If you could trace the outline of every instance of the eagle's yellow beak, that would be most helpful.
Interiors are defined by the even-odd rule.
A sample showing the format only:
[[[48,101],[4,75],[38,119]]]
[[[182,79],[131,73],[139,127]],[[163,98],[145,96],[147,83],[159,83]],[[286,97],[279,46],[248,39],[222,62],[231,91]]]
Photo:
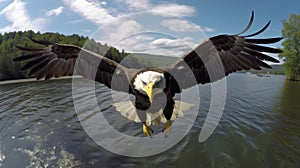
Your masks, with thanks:
[[[152,97],[153,99],[152,95],[153,97],[152,92],[153,88],[154,84],[155,83],[151,82],[146,86],[145,85],[145,89],[151,103],[152,103]]]

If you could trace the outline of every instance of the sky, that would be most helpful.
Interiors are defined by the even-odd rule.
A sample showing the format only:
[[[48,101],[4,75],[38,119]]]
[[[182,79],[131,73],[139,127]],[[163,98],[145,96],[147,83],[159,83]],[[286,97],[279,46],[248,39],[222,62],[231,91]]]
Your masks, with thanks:
[[[90,37],[102,43],[106,43],[121,50],[123,49],[128,52],[148,53],[161,55],[180,56],[203,41],[206,38],[221,34],[236,34],[242,31],[248,23],[253,10],[255,13],[255,20],[248,34],[252,33],[260,29],[270,20],[272,20],[270,27],[264,33],[257,37],[277,37],[281,36],[282,25],[281,21],[288,18],[291,13],[300,14],[300,2],[295,1],[253,0],[249,1],[233,0],[154,0],[54,0],[0,0],[0,33],[23,30],[31,30],[43,32],[56,32],[68,35],[77,34]],[[280,47],[282,43],[277,43],[270,46],[276,47]]]

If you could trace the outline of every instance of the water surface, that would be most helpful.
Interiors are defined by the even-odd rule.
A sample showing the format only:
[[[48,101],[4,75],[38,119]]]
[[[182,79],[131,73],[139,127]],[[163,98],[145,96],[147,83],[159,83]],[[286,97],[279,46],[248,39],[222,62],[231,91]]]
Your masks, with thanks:
[[[33,81],[0,85],[0,167],[108,167],[151,167],[155,166],[164,167],[247,167],[300,167],[300,84],[286,81],[284,76],[258,77],[254,75],[235,74],[227,77],[227,96],[225,110],[218,126],[209,139],[202,143],[198,143],[198,137],[209,108],[210,101],[210,89],[209,85],[200,86],[201,99],[199,113],[193,128],[183,140],[175,146],[163,153],[153,156],[141,158],[133,158],[117,155],[106,150],[99,146],[87,135],[79,122],[73,104],[71,79],[43,81]],[[113,107],[109,104],[103,112],[107,118],[118,130],[130,135],[142,136],[141,125],[129,121],[125,118],[118,118]],[[109,92],[104,86],[98,85],[96,91],[99,101],[105,102]],[[82,96],[76,97],[88,103],[89,97],[85,88],[77,88],[82,90]],[[88,111],[92,108],[84,102],[83,107]],[[78,79],[79,84],[88,81],[82,79]]]

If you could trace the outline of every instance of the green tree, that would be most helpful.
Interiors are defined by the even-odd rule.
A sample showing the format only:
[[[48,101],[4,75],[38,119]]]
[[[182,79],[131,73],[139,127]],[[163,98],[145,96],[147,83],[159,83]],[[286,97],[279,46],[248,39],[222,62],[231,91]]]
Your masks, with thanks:
[[[295,14],[291,14],[288,20],[283,20],[282,22],[283,26],[282,35],[283,36],[285,40],[282,44],[284,48],[283,47],[283,52],[278,56],[281,58],[283,58],[284,62],[285,72],[286,70],[286,75],[290,80],[295,81],[300,81],[300,15]]]

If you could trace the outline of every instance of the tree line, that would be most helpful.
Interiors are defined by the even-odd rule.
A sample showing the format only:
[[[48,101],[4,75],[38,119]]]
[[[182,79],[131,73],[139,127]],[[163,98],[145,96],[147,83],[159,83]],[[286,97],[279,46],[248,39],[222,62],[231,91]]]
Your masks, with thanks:
[[[113,47],[109,46],[106,44],[102,44],[86,37],[75,34],[71,35],[65,35],[57,33],[45,33],[35,32],[30,30],[28,31],[21,31],[5,33],[0,35],[0,80],[22,79],[27,78],[26,73],[27,72],[21,71],[21,68],[25,63],[13,62],[12,59],[23,54],[14,46],[35,47],[41,47],[41,46],[32,42],[29,38],[32,38],[36,40],[46,40],[50,42],[70,44],[76,45],[84,48],[109,58],[117,62],[121,62],[125,58],[127,57],[126,62],[128,66],[138,68],[146,66],[152,66],[149,62],[143,59],[139,58],[129,57],[130,54],[125,52],[124,50],[120,51]]]
[[[285,69],[285,73],[288,79],[292,81],[300,81],[300,15],[295,14],[291,14],[288,20],[283,20],[282,22],[283,26],[282,33],[284,40],[282,44],[283,48],[283,52],[278,56],[283,59],[284,63],[283,65]]]

